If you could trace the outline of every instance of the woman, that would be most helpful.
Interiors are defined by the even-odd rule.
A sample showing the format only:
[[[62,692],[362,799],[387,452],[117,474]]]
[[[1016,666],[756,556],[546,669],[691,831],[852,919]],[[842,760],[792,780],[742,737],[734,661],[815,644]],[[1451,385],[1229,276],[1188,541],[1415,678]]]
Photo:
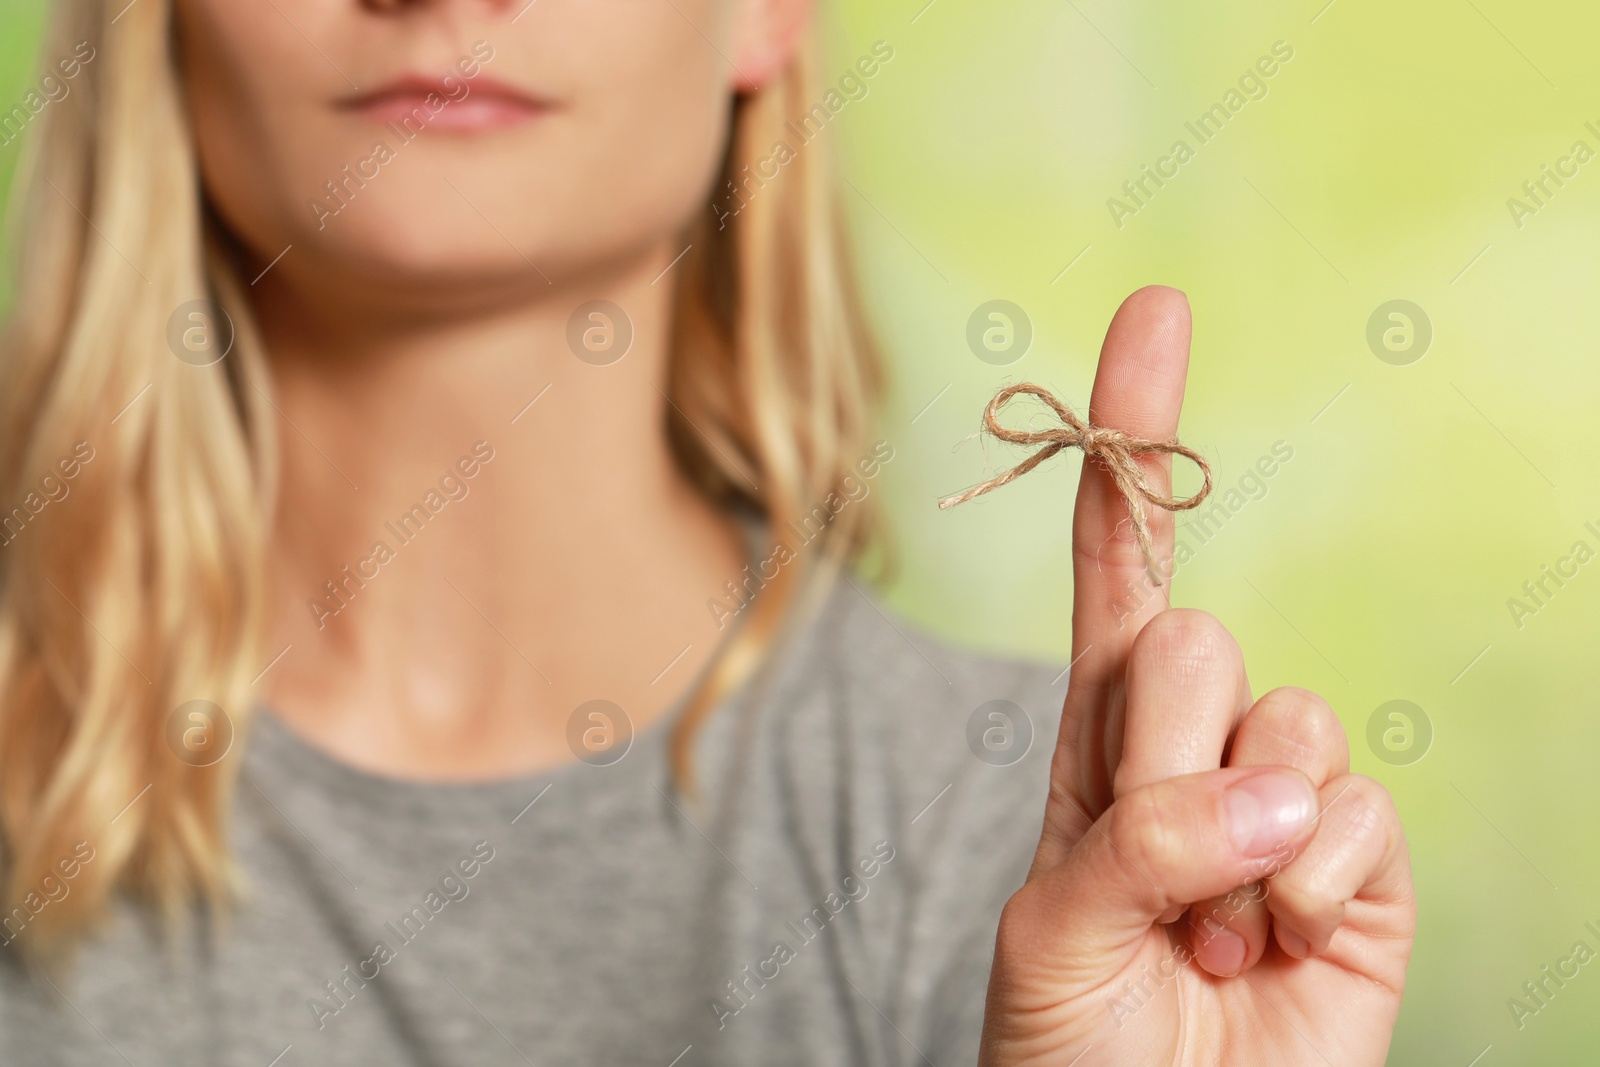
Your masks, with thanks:
[[[876,367],[839,232],[826,151],[830,84],[817,77],[808,0],[674,0],[670,3],[116,0],[60,6],[44,58],[63,85],[32,118],[0,443],[8,516],[0,569],[0,808],[7,896],[0,1001],[0,1062],[33,1064],[760,1063],[1381,1064],[1396,1015],[1415,920],[1404,839],[1382,787],[1349,773],[1346,740],[1325,702],[1296,689],[1252,699],[1236,643],[1209,615],[1166,609],[1165,585],[1127,606],[1143,567],[1111,476],[1087,464],[1076,509],[1073,671],[1062,671],[959,653],[891,618],[842,568],[868,545],[873,482],[897,447],[871,430]],[[1180,293],[1143,289],[1112,320],[1090,405],[1093,422],[1154,439],[1175,434],[1187,363],[1188,311]],[[884,43],[847,70],[867,78],[894,55]],[[1157,550],[1171,556],[1172,517],[1157,513]]]

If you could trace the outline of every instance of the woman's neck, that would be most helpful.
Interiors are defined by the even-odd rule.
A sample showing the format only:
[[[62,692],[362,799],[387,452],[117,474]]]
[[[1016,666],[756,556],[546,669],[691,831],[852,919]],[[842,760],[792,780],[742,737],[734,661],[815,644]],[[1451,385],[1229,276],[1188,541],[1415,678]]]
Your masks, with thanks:
[[[663,245],[592,293],[625,309],[634,335],[624,358],[605,366],[579,358],[569,345],[569,320],[588,293],[396,325],[409,309],[355,319],[335,313],[335,302],[290,300],[292,279],[263,295],[258,310],[273,368],[283,469],[270,556],[274,632],[268,656],[289,648],[257,684],[283,720],[318,746],[363,769],[405,777],[464,780],[524,773],[571,760],[567,724],[577,706],[595,697],[614,701],[640,730],[670,708],[711,655],[720,635],[706,604],[744,565],[738,529],[689,486],[673,461],[663,428],[671,277],[657,279],[676,251]],[[591,344],[604,347],[606,319],[590,320]]]

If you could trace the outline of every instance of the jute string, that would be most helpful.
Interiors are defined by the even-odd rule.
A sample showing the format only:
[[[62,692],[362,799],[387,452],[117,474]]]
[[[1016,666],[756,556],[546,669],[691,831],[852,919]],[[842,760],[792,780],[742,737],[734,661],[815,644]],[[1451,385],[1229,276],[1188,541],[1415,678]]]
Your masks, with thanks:
[[[1197,508],[1212,490],[1212,473],[1202,454],[1174,440],[1162,442],[1143,439],[1112,428],[1092,426],[1046,389],[1033,383],[1022,383],[1001,389],[990,401],[983,416],[983,428],[993,438],[1020,446],[1042,446],[1024,461],[985,482],[939,501],[939,509],[948,509],[1006,485],[1065,449],[1078,448],[1101,463],[1109,471],[1127,505],[1132,528],[1152,581],[1158,586],[1164,584],[1156,563],[1147,504],[1173,512]],[[1138,457],[1145,454],[1170,454],[1184,456],[1197,466],[1204,478],[1202,489],[1183,501],[1163,494],[1150,482]],[[1058,428],[1036,431],[1013,430],[1001,424],[998,414],[1011,400],[1021,394],[1031,394],[1053,410],[1063,425]]]

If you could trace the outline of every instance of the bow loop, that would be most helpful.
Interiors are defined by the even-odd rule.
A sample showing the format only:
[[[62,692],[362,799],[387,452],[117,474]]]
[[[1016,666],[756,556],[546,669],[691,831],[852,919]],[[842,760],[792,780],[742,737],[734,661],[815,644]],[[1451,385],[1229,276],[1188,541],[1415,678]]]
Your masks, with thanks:
[[[1021,383],[1001,389],[990,401],[983,416],[983,429],[996,439],[1023,446],[1043,446],[1022,462],[987,481],[938,502],[941,510],[961,504],[1009,483],[1065,449],[1078,448],[1101,463],[1112,476],[1126,502],[1133,531],[1153,583],[1163,585],[1154,557],[1155,549],[1149,527],[1147,503],[1169,511],[1190,510],[1202,503],[1212,490],[1212,475],[1208,464],[1198,452],[1175,441],[1150,441],[1112,428],[1093,426],[1048,390],[1034,383]],[[1147,454],[1181,455],[1193,462],[1204,476],[1203,488],[1187,499],[1162,494],[1150,482],[1138,456]],[[1013,430],[1000,423],[999,412],[1021,393],[1034,396],[1052,410],[1063,425],[1044,431]]]

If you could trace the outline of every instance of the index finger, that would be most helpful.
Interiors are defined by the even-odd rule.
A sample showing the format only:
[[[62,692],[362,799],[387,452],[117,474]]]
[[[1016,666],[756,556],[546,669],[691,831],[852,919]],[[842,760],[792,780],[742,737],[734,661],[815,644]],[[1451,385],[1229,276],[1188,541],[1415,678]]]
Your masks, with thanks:
[[[1110,473],[1097,461],[1086,457],[1075,506],[1073,529],[1074,597],[1072,620],[1072,672],[1068,688],[1080,697],[1104,692],[1121,680],[1134,640],[1145,623],[1169,605],[1168,584],[1154,585],[1132,532],[1127,503]],[[1102,347],[1090,403],[1089,423],[1151,440],[1166,441],[1176,436],[1187,374],[1191,329],[1190,309],[1184,293],[1164,286],[1148,286],[1127,297],[1114,316]],[[1170,575],[1174,521],[1172,512],[1154,506],[1147,508],[1158,570]],[[1144,454],[1139,456],[1153,488],[1170,496],[1171,456]]]

